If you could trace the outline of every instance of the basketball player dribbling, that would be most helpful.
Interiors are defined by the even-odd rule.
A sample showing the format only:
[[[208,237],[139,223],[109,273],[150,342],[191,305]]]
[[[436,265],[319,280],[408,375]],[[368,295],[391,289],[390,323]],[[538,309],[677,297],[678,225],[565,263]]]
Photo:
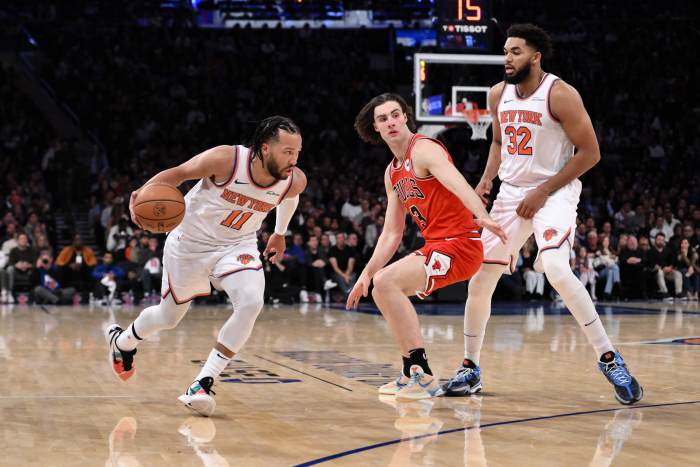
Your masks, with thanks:
[[[112,371],[124,382],[134,375],[134,356],[138,344],[162,330],[174,328],[188,311],[192,298],[210,294],[210,282],[219,290],[224,290],[232,301],[234,312],[221,329],[217,341],[201,371],[179,401],[202,415],[209,416],[216,409],[211,389],[215,380],[247,340],[264,303],[264,275],[257,245],[256,233],[270,210],[276,209],[276,225],[263,254],[273,262],[285,251],[284,235],[298,203],[299,195],[306,187],[306,176],[296,165],[301,148],[302,140],[299,127],[287,117],[273,116],[261,121],[255,130],[249,148],[241,145],[214,147],[173,168],[161,171],[146,183],[159,182],[177,186],[187,180],[200,180],[185,196],[186,213],[182,223],[167,236],[163,256],[162,299],[158,305],[147,308],[124,330],[115,323],[107,328],[106,337],[109,344],[109,360]],[[132,219],[136,222],[132,205],[138,196],[139,190],[132,193],[130,206]]]
[[[478,196],[455,167],[447,150],[437,141],[411,131],[414,126],[412,112],[402,97],[386,92],[374,98],[362,108],[355,120],[355,127],[362,140],[375,144],[386,143],[395,157],[386,169],[384,179],[388,202],[385,217],[384,227],[371,257],[348,297],[346,309],[354,308],[362,296],[367,296],[370,282],[374,282],[372,297],[387,321],[403,356],[403,369],[399,378],[379,388],[380,394],[396,396],[397,400],[418,400],[440,395],[442,390],[428,364],[417,315],[408,297],[414,295],[423,298],[439,288],[468,279],[477,271],[483,258],[482,246],[478,229],[483,226],[504,242],[506,237],[502,229],[490,217]],[[410,214],[420,229],[425,241],[425,247],[384,268],[398,248],[403,235],[406,211]]]
[[[493,178],[498,175],[502,183],[490,213],[494,220],[503,226],[509,238],[505,245],[489,231],[483,231],[484,258],[483,265],[470,282],[465,312],[464,335],[465,354],[462,366],[451,380],[442,387],[446,395],[469,395],[481,390],[479,359],[486,326],[491,310],[491,298],[501,274],[510,271],[521,247],[533,232],[539,249],[534,267],[544,273],[578,323],[598,356],[598,367],[614,387],[615,398],[622,404],[633,404],[643,397],[643,389],[631,375],[619,352],[615,350],[602,324],[591,298],[582,284],[572,272],[569,261],[574,235],[577,207],[581,190],[579,178],[600,160],[600,152],[590,118],[577,91],[557,77],[542,70],[541,63],[551,53],[551,40],[545,31],[531,24],[520,24],[509,27],[504,48],[505,60],[505,81],[491,87],[488,99],[493,118],[493,138],[485,171],[475,190],[486,204],[491,191]]]

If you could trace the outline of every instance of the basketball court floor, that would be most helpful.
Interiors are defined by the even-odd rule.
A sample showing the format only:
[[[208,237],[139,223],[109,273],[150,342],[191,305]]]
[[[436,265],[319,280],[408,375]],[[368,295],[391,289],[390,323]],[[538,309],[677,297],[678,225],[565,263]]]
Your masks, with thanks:
[[[697,304],[623,304],[599,307],[603,322],[646,392],[642,402],[629,408],[619,405],[595,364],[596,357],[568,311],[550,304],[512,303],[495,306],[482,355],[483,394],[468,398],[443,398],[406,404],[378,397],[377,387],[398,375],[400,361],[384,320],[369,306],[356,313],[317,305],[266,307],[248,344],[214,388],[218,407],[212,419],[195,416],[175,401],[197,373],[230,309],[222,307],[195,306],[179,326],[140,346],[136,357],[137,375],[129,384],[121,384],[109,371],[102,326],[114,319],[125,325],[139,313],[139,308],[47,308],[20,306],[0,308],[0,366],[4,378],[0,398],[0,466],[282,466],[286,465],[437,466],[641,466],[700,465],[700,309]],[[462,358],[462,305],[448,306],[424,308],[421,320],[432,369],[442,377],[449,377]]]

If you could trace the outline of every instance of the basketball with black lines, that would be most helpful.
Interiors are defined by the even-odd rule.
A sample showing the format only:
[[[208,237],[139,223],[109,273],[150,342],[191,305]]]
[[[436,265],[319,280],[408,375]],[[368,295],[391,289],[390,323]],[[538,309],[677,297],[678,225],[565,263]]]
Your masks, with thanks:
[[[181,192],[175,187],[169,184],[156,182],[148,184],[141,189],[136,198],[134,204],[134,213],[137,221],[144,229],[154,233],[163,233],[170,232],[180,224],[185,215],[186,208],[184,198]]]

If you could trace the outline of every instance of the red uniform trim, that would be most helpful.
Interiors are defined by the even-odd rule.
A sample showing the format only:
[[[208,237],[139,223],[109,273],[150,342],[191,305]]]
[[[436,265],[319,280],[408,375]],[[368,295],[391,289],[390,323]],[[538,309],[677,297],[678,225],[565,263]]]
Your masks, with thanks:
[[[505,94],[506,89],[508,85],[504,80],[504,85],[502,89],[501,93],[499,97],[497,106],[496,110],[498,114],[498,110],[502,102],[503,97]],[[500,124],[500,119],[499,122]]]
[[[258,183],[254,180],[252,173],[252,150],[249,150],[247,157],[248,161],[247,163],[248,177],[252,184],[259,188],[267,189],[281,182],[278,180],[269,185],[265,186]]]
[[[514,94],[516,98],[517,99],[523,101],[530,99],[539,89],[546,80],[549,75],[549,73],[545,73],[542,79],[534,91],[528,96],[524,98],[519,95],[516,85],[512,85],[514,86]]]
[[[229,177],[226,181],[221,183],[217,183],[214,176],[211,176],[210,179],[215,186],[219,187],[223,187],[229,184],[233,179],[237,170],[238,160],[238,154],[239,150],[237,144],[234,148],[234,161],[232,171]]]
[[[494,260],[486,259],[482,260],[482,264],[492,264],[503,265],[508,266],[511,273],[512,274],[515,270],[515,259],[512,254],[511,256],[510,254],[510,260],[508,261]]]
[[[170,285],[171,283],[170,276],[168,273],[168,288],[166,292],[162,295],[162,299],[164,299],[170,294],[172,295],[173,299],[177,305],[181,305],[190,301],[197,297],[205,296],[209,296],[211,292],[196,294],[188,298],[183,300],[179,300]]]
[[[569,228],[566,233],[558,244],[551,246],[544,247],[539,250],[540,253],[547,250],[560,248],[563,244],[564,242],[568,240],[571,232],[571,228]]]
[[[549,116],[556,122],[560,122],[560,120],[556,117],[554,115],[551,110],[551,91],[554,85],[557,81],[562,81],[558,78],[553,81],[552,82],[548,90],[546,100],[546,105]]]
[[[263,268],[263,266],[261,265],[257,267],[243,267],[232,270],[224,273],[218,276],[215,277],[217,278],[221,278],[246,270],[259,270]]]

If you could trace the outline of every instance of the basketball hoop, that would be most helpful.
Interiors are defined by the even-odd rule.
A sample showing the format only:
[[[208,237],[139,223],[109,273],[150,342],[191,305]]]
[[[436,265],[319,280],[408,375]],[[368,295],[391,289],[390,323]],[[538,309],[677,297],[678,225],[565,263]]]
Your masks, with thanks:
[[[462,112],[467,122],[472,130],[471,140],[487,139],[487,131],[492,122],[492,118],[488,109],[473,109],[471,110],[466,110]]]

